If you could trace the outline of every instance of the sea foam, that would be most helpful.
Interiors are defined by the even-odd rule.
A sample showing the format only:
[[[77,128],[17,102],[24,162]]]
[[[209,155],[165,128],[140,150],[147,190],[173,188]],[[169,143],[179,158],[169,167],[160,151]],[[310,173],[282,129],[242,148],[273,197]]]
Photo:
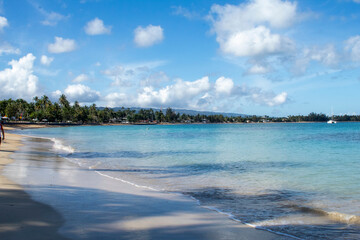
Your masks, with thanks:
[[[75,149],[69,145],[65,145],[62,140],[54,138],[50,138],[50,140],[54,143],[53,145],[53,149],[58,152],[63,153],[71,154],[75,152]]]

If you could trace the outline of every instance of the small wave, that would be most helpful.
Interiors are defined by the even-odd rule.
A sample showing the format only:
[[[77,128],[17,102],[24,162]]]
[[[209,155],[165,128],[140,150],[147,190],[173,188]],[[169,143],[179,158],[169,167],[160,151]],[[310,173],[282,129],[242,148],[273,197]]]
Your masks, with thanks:
[[[71,154],[75,152],[75,149],[72,147],[68,145],[64,145],[62,141],[58,139],[54,138],[50,138],[52,139],[50,140],[54,142],[53,148],[57,151],[63,152],[66,153]]]
[[[355,224],[360,225],[360,216],[355,215],[347,214],[336,212],[327,212],[327,216],[331,219],[335,221],[338,221],[344,223],[351,224]]]
[[[75,152],[75,149],[69,145],[67,146],[63,144],[62,140],[54,138],[45,137],[41,136],[36,136],[32,135],[24,134],[19,133],[19,135],[21,135],[25,137],[41,139],[44,139],[52,141],[54,143],[52,148],[63,153],[66,153],[71,154]]]
[[[333,221],[341,223],[349,224],[353,224],[360,225],[360,216],[332,211],[329,212],[322,209],[319,209],[306,206],[292,206],[295,208],[303,212],[317,214],[315,215],[320,215],[328,218]]]

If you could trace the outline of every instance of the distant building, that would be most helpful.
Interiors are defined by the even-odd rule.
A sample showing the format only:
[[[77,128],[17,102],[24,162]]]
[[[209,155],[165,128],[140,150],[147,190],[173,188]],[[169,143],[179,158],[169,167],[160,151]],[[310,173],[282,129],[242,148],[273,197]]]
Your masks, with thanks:
[[[128,124],[129,122],[127,118],[128,117],[123,117],[121,123],[123,123]]]

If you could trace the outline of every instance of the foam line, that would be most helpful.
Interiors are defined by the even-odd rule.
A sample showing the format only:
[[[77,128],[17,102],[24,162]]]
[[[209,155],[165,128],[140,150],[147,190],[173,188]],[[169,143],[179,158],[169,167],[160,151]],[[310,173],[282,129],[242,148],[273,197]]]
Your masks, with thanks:
[[[120,178],[114,177],[101,173],[100,171],[94,170],[96,173],[102,176],[112,179],[123,182],[124,183],[134,186],[138,188],[142,188],[147,189],[154,191],[161,192],[159,191],[163,191],[165,190],[160,190],[150,187],[136,184],[125,180]]]

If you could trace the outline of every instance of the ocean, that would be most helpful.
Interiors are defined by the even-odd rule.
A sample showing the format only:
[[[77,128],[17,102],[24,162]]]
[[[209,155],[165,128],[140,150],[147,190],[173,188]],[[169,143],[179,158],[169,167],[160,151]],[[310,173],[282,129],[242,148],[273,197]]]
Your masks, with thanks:
[[[21,130],[16,133],[47,138],[53,140],[53,151],[68,161],[78,164],[82,168],[90,169],[117,181],[125,181],[138,187],[144,187],[162,191],[181,193],[193,198],[202,206],[227,214],[234,220],[262,229],[303,239],[360,239],[360,123],[340,123],[331,125],[324,123],[272,123],[268,124],[205,124],[183,125],[136,125],[114,126],[85,126]]]

